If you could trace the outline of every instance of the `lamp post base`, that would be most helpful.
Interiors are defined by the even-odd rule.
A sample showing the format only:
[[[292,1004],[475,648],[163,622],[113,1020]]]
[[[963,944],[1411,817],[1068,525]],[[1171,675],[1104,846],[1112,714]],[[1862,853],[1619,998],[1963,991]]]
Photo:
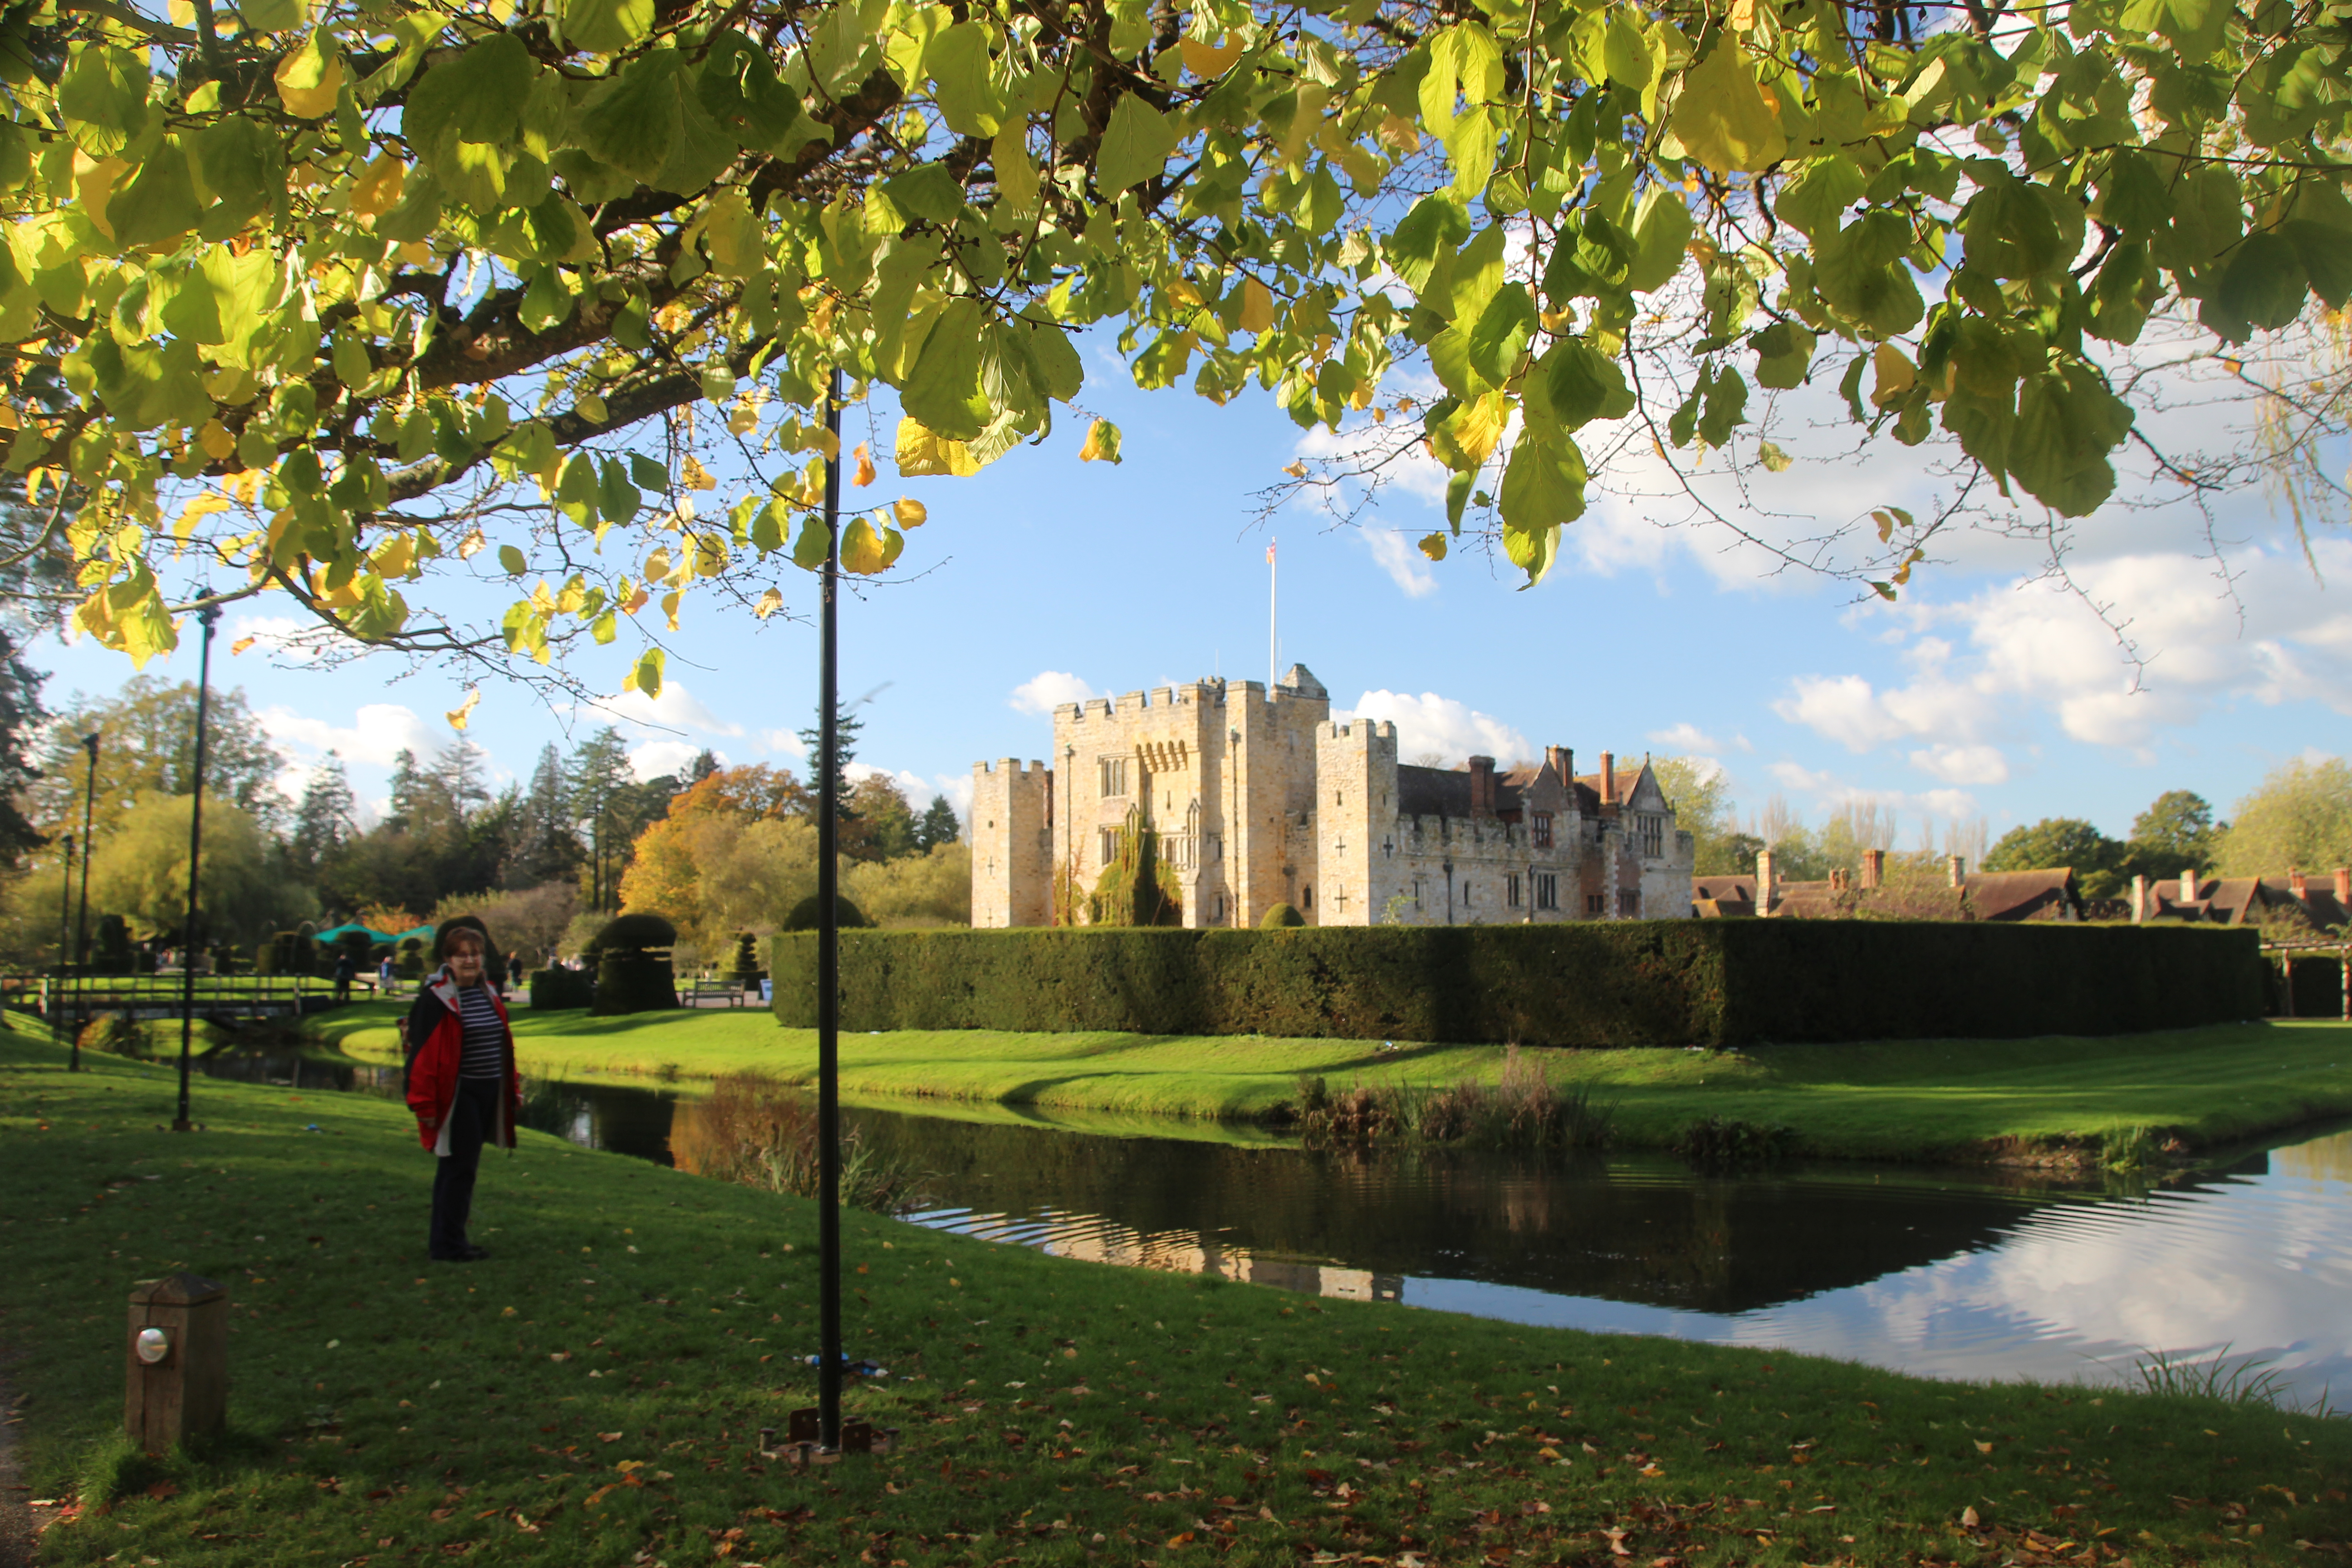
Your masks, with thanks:
[[[171,1131],[177,1132],[189,1132],[194,1131],[194,1125],[188,1119],[183,1117],[174,1119],[171,1125]]]

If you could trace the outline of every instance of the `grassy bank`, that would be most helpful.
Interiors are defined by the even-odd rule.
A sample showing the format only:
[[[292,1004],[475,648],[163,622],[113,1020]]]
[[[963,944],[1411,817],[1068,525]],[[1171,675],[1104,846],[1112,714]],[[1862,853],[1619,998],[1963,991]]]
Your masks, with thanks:
[[[1669,1146],[1702,1118],[1789,1129],[1799,1147],[1815,1153],[1880,1158],[2011,1156],[2098,1146],[2136,1128],[2167,1129],[2191,1145],[2224,1142],[2352,1110],[2352,1026],[2317,1022],[2239,1024],[2137,1037],[1774,1047],[1739,1053],[1644,1050],[1543,1053],[1557,1079],[1615,1104],[1618,1141],[1628,1146]],[[1355,1083],[1495,1081],[1505,1057],[1500,1047],[1221,1037],[908,1031],[843,1037],[844,1092],[1216,1119],[1259,1120],[1297,1101],[1301,1077],[1323,1077],[1335,1089]],[[805,1082],[815,1073],[814,1032],[779,1028],[763,1013],[709,1010],[593,1019],[577,1012],[517,1015],[517,1041],[528,1071],[577,1075],[640,1075],[687,1080],[751,1068]],[[390,1060],[396,1050],[393,1007],[376,1004],[318,1016],[307,1027],[357,1055]]]
[[[860,1555],[877,1563],[1393,1562],[1885,1563],[2294,1561],[2352,1537],[2352,1425],[2218,1401],[2078,1389],[1941,1384],[1783,1353],[1547,1331],[1051,1258],[850,1213],[849,1342],[890,1374],[851,1394],[852,1412],[902,1429],[898,1451],[803,1477],[757,1458],[752,1435],[812,1396],[800,1355],[814,1346],[814,1221],[808,1206],[527,1135],[520,1153],[487,1162],[476,1231],[497,1256],[478,1266],[428,1265],[421,1256],[427,1165],[399,1108],[369,1099],[200,1081],[195,1135],[170,1135],[165,1074],[109,1058],[71,1078],[52,1047],[0,1036],[0,1339],[35,1497],[79,1502],[44,1542],[44,1563],[381,1564],[439,1557],[601,1564],[801,1562]],[[183,1266],[230,1286],[233,1431],[201,1454],[137,1462],[118,1447],[123,1302],[131,1282]]]

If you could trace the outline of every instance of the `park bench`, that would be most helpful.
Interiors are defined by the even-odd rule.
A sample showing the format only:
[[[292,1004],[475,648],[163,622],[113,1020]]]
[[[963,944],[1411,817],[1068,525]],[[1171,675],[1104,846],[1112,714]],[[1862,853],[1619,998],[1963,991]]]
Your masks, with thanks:
[[[728,978],[709,978],[698,977],[688,982],[681,999],[686,1006],[698,1006],[705,997],[723,998],[729,1006],[741,1006],[745,1005],[745,990],[739,981]]]

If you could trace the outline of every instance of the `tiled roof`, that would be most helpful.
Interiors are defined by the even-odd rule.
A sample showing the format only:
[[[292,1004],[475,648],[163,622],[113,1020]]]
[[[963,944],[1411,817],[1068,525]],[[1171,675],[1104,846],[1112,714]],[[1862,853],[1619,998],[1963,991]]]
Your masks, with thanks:
[[[2071,867],[2018,871],[1970,874],[1965,880],[1969,905],[1976,919],[1988,921],[2020,920],[2055,905],[2072,905],[2078,900]]]

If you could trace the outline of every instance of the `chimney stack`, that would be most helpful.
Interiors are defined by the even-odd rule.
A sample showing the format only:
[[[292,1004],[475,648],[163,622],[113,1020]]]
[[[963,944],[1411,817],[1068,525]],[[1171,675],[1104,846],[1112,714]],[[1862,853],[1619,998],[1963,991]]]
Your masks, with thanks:
[[[1885,850],[1874,848],[1864,850],[1862,857],[1861,887],[1865,889],[1877,889],[1883,885]]]
[[[1948,858],[1948,872],[1949,886],[1956,890],[1964,889],[1966,880],[1966,860],[1964,857],[1955,855]]]
[[[1830,872],[1830,890],[1833,895],[1849,891],[1849,870],[1844,868],[1834,868]]]
[[[1617,802],[1613,763],[1613,752],[1602,752],[1600,757],[1599,780],[1599,801],[1604,807],[1614,805]]]
[[[1470,811],[1474,817],[1490,816],[1495,814],[1496,800],[1495,767],[1496,760],[1490,756],[1475,755],[1468,758]]]
[[[2179,880],[2179,901],[2185,904],[2194,904],[2198,898],[2198,879],[2196,871],[2192,868],[2182,871]]]
[[[2288,873],[2289,889],[2292,895],[2300,901],[2308,901],[2308,888],[2306,875],[2299,868],[2291,866]]]
[[[2133,925],[2144,924],[2147,916],[2148,905],[2148,882],[2145,874],[2134,874],[2131,885],[2131,917]]]
[[[2348,910],[2352,910],[2352,868],[2337,868],[2334,873],[2336,895],[2339,904]]]
[[[1560,777],[1564,784],[1572,784],[1573,774],[1573,754],[1570,749],[1555,745],[1547,747],[1547,762]]]
[[[1756,858],[1754,896],[1757,912],[1759,916],[1770,914],[1776,889],[1775,859],[1773,850],[1767,847],[1759,851]]]

